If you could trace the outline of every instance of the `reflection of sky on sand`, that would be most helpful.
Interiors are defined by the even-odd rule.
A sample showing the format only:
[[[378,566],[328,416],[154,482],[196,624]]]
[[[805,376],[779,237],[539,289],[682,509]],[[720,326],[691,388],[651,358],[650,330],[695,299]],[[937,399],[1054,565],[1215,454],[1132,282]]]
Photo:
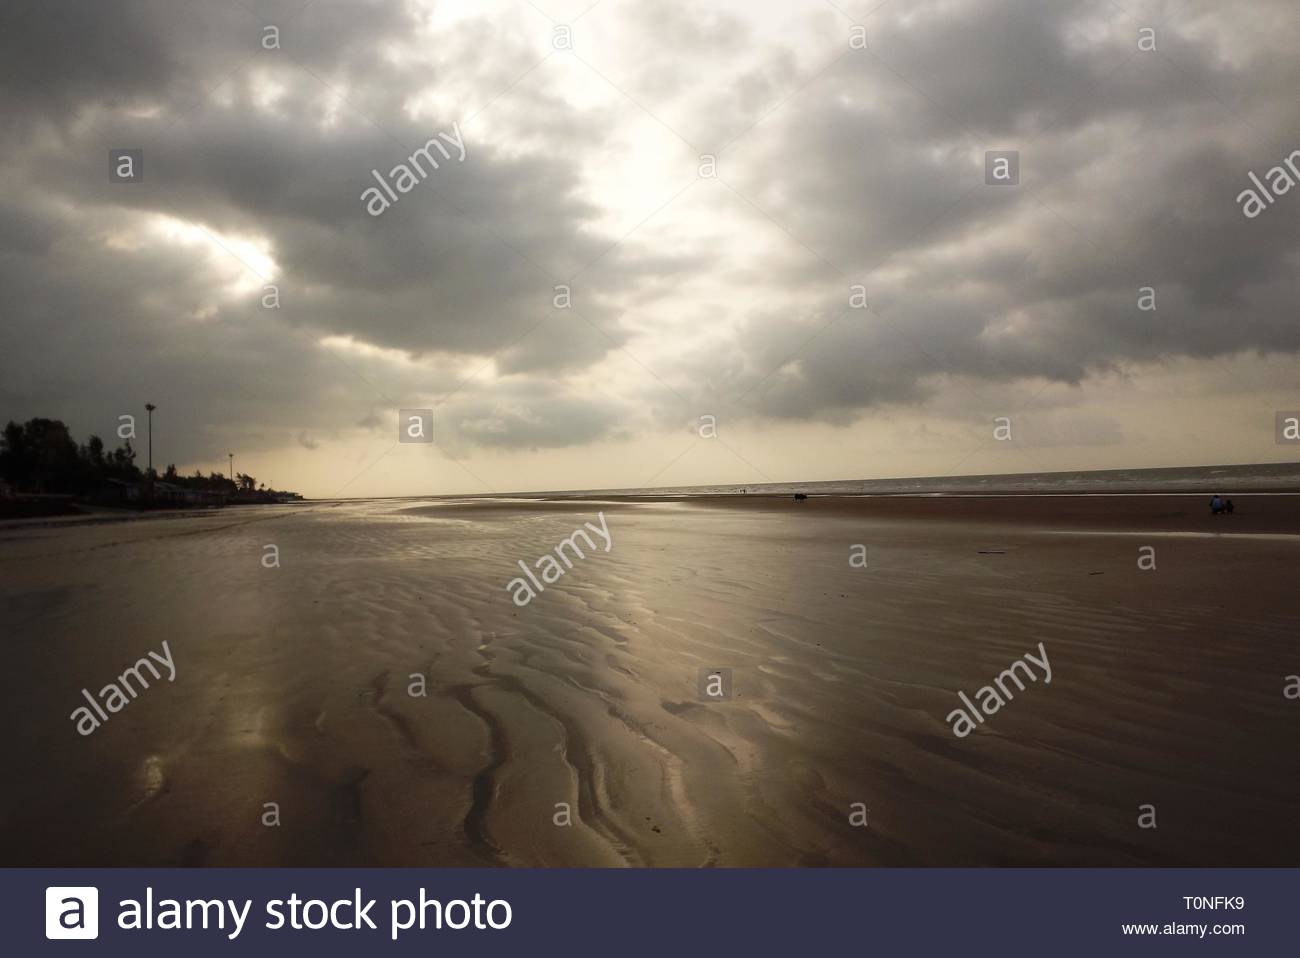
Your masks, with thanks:
[[[128,810],[132,812],[156,798],[163,790],[166,784],[165,767],[162,755],[152,754],[145,757],[137,770],[133,784],[137,793]]]
[[[240,748],[265,748],[273,744],[267,732],[267,710],[264,706],[245,711],[236,710],[228,713],[226,719],[229,730],[226,735],[231,744]]]

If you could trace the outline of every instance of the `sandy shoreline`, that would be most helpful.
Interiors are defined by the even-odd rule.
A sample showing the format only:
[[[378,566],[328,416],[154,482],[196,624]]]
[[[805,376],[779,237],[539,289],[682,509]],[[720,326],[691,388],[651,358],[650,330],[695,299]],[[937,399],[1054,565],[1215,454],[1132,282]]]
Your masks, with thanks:
[[[1294,575],[1300,553],[1300,497],[1237,495],[1234,517],[1210,517],[1200,497],[828,498],[737,497],[350,502],[210,513],[156,521],[0,529],[0,600],[10,648],[2,689],[10,729],[0,759],[15,774],[0,795],[0,862],[10,865],[1287,865],[1300,859],[1294,804],[1300,773],[1292,732],[1299,703],[1283,698],[1285,675],[1300,672]],[[85,687],[93,691],[164,640],[175,653],[176,681],[155,683],[86,738],[68,720]],[[955,738],[944,716],[1041,641],[1052,658],[1052,683],[1030,685],[968,738]],[[506,582],[602,511],[613,543],[581,559],[525,608],[514,605]],[[734,698],[701,701],[699,671],[731,668]],[[1143,804],[1156,806],[1157,829],[1137,827]],[[1141,548],[1155,549],[1155,570],[1138,569]],[[263,567],[268,544],[279,550],[280,568]],[[272,802],[280,824],[262,824]],[[849,824],[860,805],[869,825]],[[866,568],[849,565],[856,544]]]

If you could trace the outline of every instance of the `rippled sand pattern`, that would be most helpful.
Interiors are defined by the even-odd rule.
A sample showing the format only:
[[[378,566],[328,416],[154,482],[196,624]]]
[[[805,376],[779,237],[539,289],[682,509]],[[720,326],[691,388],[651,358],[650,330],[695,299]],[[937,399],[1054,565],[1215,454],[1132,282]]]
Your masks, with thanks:
[[[0,798],[0,857],[6,865],[649,865],[1293,864],[1299,859],[1297,703],[1283,699],[1284,675],[1299,671],[1295,579],[1300,538],[1157,539],[1159,572],[1139,573],[1132,536],[1045,534],[1034,523],[920,521],[780,506],[752,510],[682,502],[526,503],[377,502],[244,511],[175,520],[0,532],[0,595],[6,627],[4,766],[11,774]],[[95,690],[166,638],[175,654],[177,681],[154,685],[90,737],[79,737],[69,717],[84,687]],[[968,739],[956,739],[945,721],[960,688],[971,693],[1041,641],[1051,655],[1053,683],[1030,687]],[[525,608],[513,606],[505,583],[602,510],[614,547],[588,556]],[[698,671],[732,668],[733,700],[701,702]],[[1156,805],[1158,829],[1138,829],[1139,804]],[[850,543],[867,545],[868,569],[849,568]],[[262,567],[266,543],[279,546],[281,569]],[[868,827],[849,825],[854,802],[867,806]],[[280,824],[263,824],[272,802]]]

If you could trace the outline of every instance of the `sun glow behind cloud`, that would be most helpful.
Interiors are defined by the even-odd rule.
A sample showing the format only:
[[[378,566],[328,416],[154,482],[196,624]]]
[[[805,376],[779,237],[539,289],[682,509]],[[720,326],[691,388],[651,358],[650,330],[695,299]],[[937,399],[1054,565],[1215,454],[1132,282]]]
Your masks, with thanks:
[[[207,265],[221,278],[227,294],[231,296],[244,296],[275,281],[279,268],[270,252],[270,241],[259,236],[252,238],[223,234],[216,230],[199,224],[160,214],[152,217],[145,226],[146,236],[202,251]]]

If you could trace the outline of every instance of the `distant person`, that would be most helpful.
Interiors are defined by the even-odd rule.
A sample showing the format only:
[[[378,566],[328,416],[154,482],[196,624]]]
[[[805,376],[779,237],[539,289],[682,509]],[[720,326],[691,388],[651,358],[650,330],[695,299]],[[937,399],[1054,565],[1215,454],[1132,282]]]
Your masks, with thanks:
[[[1226,499],[1225,510],[1228,515],[1232,515],[1234,512],[1234,505],[1232,499]]]
[[[1223,498],[1218,494],[1214,494],[1211,499],[1209,504],[1212,515],[1219,515],[1224,511],[1225,507]]]

